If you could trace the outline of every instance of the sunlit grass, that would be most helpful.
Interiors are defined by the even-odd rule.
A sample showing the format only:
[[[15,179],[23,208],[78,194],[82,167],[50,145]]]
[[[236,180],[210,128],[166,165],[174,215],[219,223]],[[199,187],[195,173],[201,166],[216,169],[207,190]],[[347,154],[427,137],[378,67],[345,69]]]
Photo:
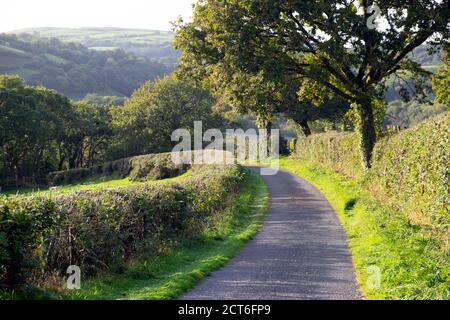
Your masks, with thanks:
[[[0,193],[2,195],[17,195],[21,196],[40,195],[46,195],[65,194],[77,191],[88,190],[95,190],[119,187],[141,185],[147,183],[164,183],[184,178],[190,175],[191,171],[190,170],[176,177],[159,180],[139,182],[132,181],[127,177],[121,178],[117,175],[91,177],[82,179],[75,184],[58,186],[51,188],[30,188],[8,189]]]
[[[366,190],[361,183],[347,181],[336,173],[306,161],[286,158],[281,158],[280,163],[281,168],[288,170],[307,180],[318,188],[324,194],[335,209],[347,233],[358,280],[367,299],[450,299],[450,257],[433,234],[417,226],[410,224],[405,214],[394,210],[378,200]],[[372,288],[370,279],[372,272],[371,265],[379,268],[381,272],[380,288]]]

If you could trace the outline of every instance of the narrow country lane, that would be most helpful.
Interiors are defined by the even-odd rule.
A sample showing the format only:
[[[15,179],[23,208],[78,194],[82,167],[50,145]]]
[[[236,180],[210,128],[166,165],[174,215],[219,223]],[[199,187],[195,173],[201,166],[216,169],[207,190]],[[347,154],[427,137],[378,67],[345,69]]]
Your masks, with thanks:
[[[192,290],[181,297],[181,299],[361,299],[361,294],[357,283],[345,233],[332,207],[319,190],[304,180],[289,172],[280,170],[275,176],[262,176],[269,187],[271,197],[269,211],[260,232],[249,242],[243,250],[224,267],[203,280]],[[250,169],[260,171],[256,166]]]

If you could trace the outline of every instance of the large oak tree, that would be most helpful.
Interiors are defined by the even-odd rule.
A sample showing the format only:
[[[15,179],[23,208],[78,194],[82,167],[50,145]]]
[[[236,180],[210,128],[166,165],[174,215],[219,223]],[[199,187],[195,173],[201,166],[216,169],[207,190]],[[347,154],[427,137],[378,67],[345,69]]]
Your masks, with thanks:
[[[416,92],[401,91],[406,96],[411,93],[424,94],[422,86],[430,75],[408,56],[417,47],[428,42],[433,49],[449,40],[449,0],[376,0],[380,12],[373,9],[374,1],[367,0],[201,0],[195,5],[193,21],[185,24],[181,20],[177,26],[176,46],[183,50],[180,67],[182,72],[186,72],[195,77],[206,79],[225,73],[232,74],[238,71],[255,75],[263,72],[265,77],[275,79],[291,75],[302,78],[308,86],[302,90],[308,94],[328,91],[345,99],[352,104],[356,115],[356,124],[361,137],[362,160],[365,167],[370,167],[372,152],[376,139],[375,112],[383,97],[387,80],[393,77],[414,79]],[[378,15],[379,26],[374,26],[374,18]]]

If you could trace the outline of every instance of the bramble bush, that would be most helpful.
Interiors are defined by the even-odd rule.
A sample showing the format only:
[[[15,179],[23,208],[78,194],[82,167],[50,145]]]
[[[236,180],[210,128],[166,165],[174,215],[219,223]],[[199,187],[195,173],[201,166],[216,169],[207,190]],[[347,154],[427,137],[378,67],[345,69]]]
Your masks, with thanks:
[[[52,198],[44,197],[0,197],[0,287],[12,288],[32,284],[49,275],[64,275],[67,267],[74,264],[80,267],[84,276],[92,276],[101,271],[118,269],[128,261],[141,255],[157,255],[172,245],[184,240],[197,238],[207,226],[208,218],[220,213],[227,206],[228,200],[237,193],[244,174],[238,165],[224,166],[204,165],[192,167],[192,175],[181,180],[160,184],[145,184],[137,186],[126,186],[109,189],[80,191],[65,195],[59,195]]]
[[[312,135],[298,143],[295,156],[324,165],[348,177],[355,179],[361,179],[366,188],[401,211],[406,213],[412,222],[431,229],[448,244],[450,231],[449,227],[450,223],[450,113],[445,113],[396,134],[387,135],[379,140],[375,146],[372,163],[372,168],[365,172],[361,164],[361,160],[358,150],[358,141],[356,133],[349,133],[329,132],[321,134]]]

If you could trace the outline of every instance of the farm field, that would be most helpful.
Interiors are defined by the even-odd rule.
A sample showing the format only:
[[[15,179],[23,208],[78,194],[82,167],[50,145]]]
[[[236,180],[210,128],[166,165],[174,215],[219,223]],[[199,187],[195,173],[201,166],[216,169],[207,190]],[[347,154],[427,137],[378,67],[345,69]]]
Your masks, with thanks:
[[[55,37],[67,42],[76,42],[80,43],[97,40],[111,41],[121,39],[131,43],[135,42],[155,44],[155,43],[172,42],[174,35],[171,31],[166,31],[151,30],[139,29],[115,28],[89,28],[29,28],[14,30],[8,32],[13,34],[28,33],[30,34],[37,33],[42,37]]]

